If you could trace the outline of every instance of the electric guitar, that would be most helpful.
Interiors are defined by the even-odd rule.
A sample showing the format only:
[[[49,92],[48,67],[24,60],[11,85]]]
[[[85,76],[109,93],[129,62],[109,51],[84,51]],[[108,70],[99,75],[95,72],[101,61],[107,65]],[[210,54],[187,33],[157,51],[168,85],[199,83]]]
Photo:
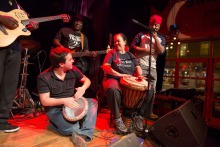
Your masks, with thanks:
[[[73,57],[77,57],[90,56],[90,57],[93,56],[97,55],[106,54],[107,52],[107,50],[99,51],[95,51],[81,52],[76,52],[75,48],[74,50],[71,50],[71,53]]]
[[[4,47],[10,45],[17,37],[22,36],[29,36],[31,33],[25,26],[29,24],[30,21],[41,22],[51,21],[61,19],[63,19],[64,22],[68,22],[70,20],[70,16],[66,14],[64,14],[53,16],[44,17],[36,18],[29,19],[25,11],[18,9],[16,9],[9,12],[4,12],[0,11],[0,15],[4,15],[12,17],[18,21],[19,26],[15,29],[10,29],[6,27],[5,26],[0,24],[0,47]]]

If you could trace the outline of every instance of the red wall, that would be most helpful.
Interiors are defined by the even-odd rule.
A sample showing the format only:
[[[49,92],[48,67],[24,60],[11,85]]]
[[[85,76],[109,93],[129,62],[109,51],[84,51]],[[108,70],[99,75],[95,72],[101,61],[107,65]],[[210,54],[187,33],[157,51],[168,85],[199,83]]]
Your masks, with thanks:
[[[180,32],[178,36],[179,39],[194,38],[198,38],[202,37],[203,38],[216,36],[220,36],[220,0],[191,0],[191,2],[187,2],[182,0],[179,1],[173,0],[173,2],[171,1],[164,10],[163,12],[160,12],[153,8],[151,10],[151,14],[155,14],[155,13],[160,15],[163,17],[163,21],[161,29],[161,32],[168,35],[169,33],[169,29],[170,25],[176,23],[179,27]]]

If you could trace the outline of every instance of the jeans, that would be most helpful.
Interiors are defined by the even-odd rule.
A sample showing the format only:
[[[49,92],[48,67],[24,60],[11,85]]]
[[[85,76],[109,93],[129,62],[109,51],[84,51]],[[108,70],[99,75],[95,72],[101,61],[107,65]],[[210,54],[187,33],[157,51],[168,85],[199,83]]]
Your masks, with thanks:
[[[90,98],[86,98],[88,101],[88,111],[84,118],[81,120],[74,122],[67,121],[63,116],[62,112],[62,108],[53,108],[51,109],[46,113],[51,123],[51,128],[56,131],[63,135],[70,135],[74,132],[78,134],[85,135],[91,140],[94,133],[95,125],[96,124],[97,112],[98,103],[96,99]]]
[[[144,98],[144,100],[142,104],[140,110],[139,108],[138,114],[144,118],[145,118],[147,119],[150,115],[152,112],[153,102],[154,98],[153,100],[154,94],[154,89],[152,88],[153,89],[149,89],[149,90]]]
[[[148,100],[147,99],[148,103],[152,103],[148,106],[151,107],[147,110],[150,112],[146,112],[150,114],[153,112],[153,105],[155,97],[156,88],[157,78],[157,73],[156,68],[151,68],[150,74],[149,78],[148,75],[149,71],[149,67],[145,66],[141,66],[142,70],[144,76],[148,78],[150,79],[150,83],[153,84],[154,91],[154,95],[153,96],[148,98],[148,99],[152,99],[153,100]]]
[[[120,108],[122,100],[122,95],[121,91],[117,90],[119,89],[113,88],[108,88],[106,91],[106,97],[112,113],[114,115],[114,119],[117,119],[121,117],[120,114]]]

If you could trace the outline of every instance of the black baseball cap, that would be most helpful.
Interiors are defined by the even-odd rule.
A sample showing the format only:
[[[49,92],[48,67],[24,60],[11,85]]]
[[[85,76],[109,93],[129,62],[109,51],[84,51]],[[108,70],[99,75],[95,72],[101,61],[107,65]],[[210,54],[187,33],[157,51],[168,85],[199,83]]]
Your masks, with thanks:
[[[75,14],[73,18],[73,21],[78,20],[80,20],[85,23],[86,21],[86,16],[84,16],[80,14]]]

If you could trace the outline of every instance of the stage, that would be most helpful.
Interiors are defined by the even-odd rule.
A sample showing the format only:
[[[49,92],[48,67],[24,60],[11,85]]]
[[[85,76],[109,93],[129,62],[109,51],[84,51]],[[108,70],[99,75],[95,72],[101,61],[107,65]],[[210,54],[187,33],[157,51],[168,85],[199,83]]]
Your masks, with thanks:
[[[47,116],[39,109],[37,109],[37,116],[33,116],[33,113],[27,114],[20,114],[18,113],[13,116],[15,117],[10,119],[10,123],[20,126],[20,131],[13,133],[8,133],[0,132],[0,146],[8,146],[12,147],[17,146],[21,147],[34,146],[45,146],[49,147],[60,146],[70,147],[74,146],[71,141],[69,136],[62,136],[51,130],[48,126],[49,124]],[[93,140],[87,144],[90,147],[99,147],[108,146],[112,143],[116,142],[119,140],[125,138],[121,135],[118,135],[113,127],[110,127],[110,111],[106,108],[101,108],[98,113],[97,121]],[[220,146],[220,142],[218,138],[220,134],[220,130],[209,128],[206,145],[207,146],[217,147]],[[144,139],[139,136],[140,134],[136,133],[136,136],[140,145],[142,142],[142,146],[146,147],[159,146],[160,144],[150,137],[151,138]],[[154,122],[152,121],[148,121],[148,125],[151,126]],[[184,143],[184,138],[182,138],[182,139]]]

